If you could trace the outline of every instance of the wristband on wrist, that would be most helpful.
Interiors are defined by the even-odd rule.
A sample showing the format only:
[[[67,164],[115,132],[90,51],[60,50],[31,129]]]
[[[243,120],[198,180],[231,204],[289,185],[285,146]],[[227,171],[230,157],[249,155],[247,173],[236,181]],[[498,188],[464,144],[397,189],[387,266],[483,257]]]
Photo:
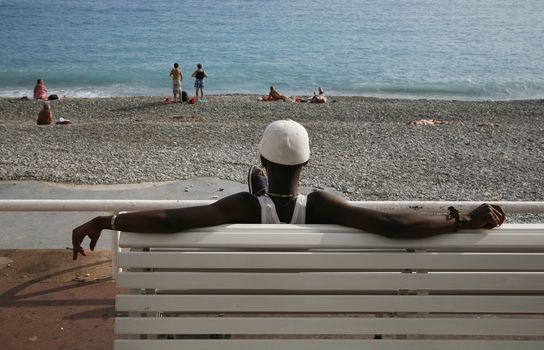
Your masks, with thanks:
[[[113,215],[112,216],[110,222],[110,230],[116,231],[120,231],[116,228],[115,224],[116,220],[118,216],[118,215],[126,213],[126,211],[121,211]]]
[[[116,214],[112,215],[110,223],[110,228],[111,230],[116,231],[115,225],[115,221],[118,215],[119,214]]]
[[[453,219],[455,219],[456,226],[455,231],[456,231],[461,228],[461,225],[460,214],[458,210],[452,206],[451,206],[449,207],[448,208],[448,213],[447,218],[448,220]]]

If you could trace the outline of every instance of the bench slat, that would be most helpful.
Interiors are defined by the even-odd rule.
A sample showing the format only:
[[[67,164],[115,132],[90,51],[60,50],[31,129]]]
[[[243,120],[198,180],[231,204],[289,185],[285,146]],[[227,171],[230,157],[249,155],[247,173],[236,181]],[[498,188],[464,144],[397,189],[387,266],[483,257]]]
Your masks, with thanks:
[[[377,253],[367,252],[362,253],[352,252],[216,252],[197,252],[193,251],[177,252],[161,251],[163,252],[123,252],[118,255],[118,266],[128,268],[167,268],[190,269],[304,269],[327,270],[349,269],[353,270],[422,269],[427,270],[500,271],[544,271],[544,253],[503,253],[499,254],[489,253],[420,253],[390,252]]]
[[[135,233],[122,233],[120,243],[121,248],[143,248],[150,247],[161,248],[190,247],[222,248],[281,249],[371,248],[422,249],[457,249],[469,246],[471,250],[500,249],[539,251],[544,251],[544,243],[538,233],[542,228],[537,225],[505,225],[492,231],[482,230],[468,230],[455,233],[414,240],[392,239],[340,226],[324,225],[225,225],[173,234],[154,235]]]
[[[227,233],[256,233],[254,232],[283,233],[303,232],[310,233],[358,233],[362,232],[361,230],[340,225],[322,224],[236,224],[223,224],[225,225],[210,226],[198,228],[194,228],[190,230],[191,232],[212,233],[220,232]],[[493,229],[493,232],[501,231],[503,232],[512,231],[516,231],[520,233],[533,233],[542,229],[542,224],[525,224],[521,223],[513,224],[506,223],[499,227]],[[483,231],[489,232],[488,229]],[[158,236],[153,234],[152,236]]]
[[[420,274],[347,272],[343,273],[325,272],[314,273],[310,272],[296,273],[226,273],[204,272],[197,273],[185,272],[122,272],[118,274],[117,285],[121,288],[148,288],[166,290],[217,290],[221,291],[232,290],[257,290],[274,291],[287,290],[310,291],[314,290],[325,291],[354,291],[363,290],[372,291],[405,289],[410,290],[449,291],[537,291],[542,292],[544,288],[544,273],[436,273]]]
[[[335,334],[339,335],[356,334],[395,334],[446,335],[515,336],[542,336],[544,328],[544,319],[528,319],[462,318],[372,318],[336,317],[203,317],[117,318],[115,322],[117,334],[292,334]]]
[[[475,295],[465,296],[407,295],[366,296],[352,295],[236,295],[118,295],[116,299],[116,311],[166,312],[213,312],[217,313],[232,312],[338,312],[348,313],[367,312],[431,312],[454,313],[544,313],[544,296],[481,296]]]
[[[530,341],[478,340],[473,341],[459,340],[365,340],[328,339],[324,340],[309,339],[293,340],[279,339],[273,340],[264,339],[260,340],[115,340],[115,350],[244,350],[360,350],[364,349],[381,350],[457,350],[461,349],[466,350],[540,350],[544,348],[544,341]]]

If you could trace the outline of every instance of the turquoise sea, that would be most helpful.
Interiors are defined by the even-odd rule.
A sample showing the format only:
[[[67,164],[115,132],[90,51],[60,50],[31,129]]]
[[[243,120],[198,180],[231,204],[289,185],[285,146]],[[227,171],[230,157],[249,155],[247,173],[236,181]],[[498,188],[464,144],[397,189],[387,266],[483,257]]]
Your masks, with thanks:
[[[198,0],[175,1],[155,0],[93,0],[0,0],[0,96],[31,96],[36,79],[43,78],[52,94],[85,97],[147,95],[167,96],[171,93],[170,70],[174,62],[178,62],[186,75],[183,88],[194,94],[191,75],[197,63],[202,63],[209,75],[205,89],[207,93],[266,93],[271,84],[287,95],[309,95],[322,84],[328,94],[420,98],[483,99],[544,99],[544,0],[299,0]]]

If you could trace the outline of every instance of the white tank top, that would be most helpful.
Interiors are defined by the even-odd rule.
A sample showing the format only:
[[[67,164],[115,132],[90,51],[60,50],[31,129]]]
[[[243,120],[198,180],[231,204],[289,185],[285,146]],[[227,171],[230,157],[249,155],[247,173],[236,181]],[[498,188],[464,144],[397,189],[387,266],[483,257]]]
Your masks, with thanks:
[[[282,223],[279,218],[276,211],[275,205],[272,199],[267,195],[257,197],[261,206],[261,224],[278,224]],[[290,224],[305,224],[306,208],[306,199],[307,199],[305,195],[298,195],[294,208]]]

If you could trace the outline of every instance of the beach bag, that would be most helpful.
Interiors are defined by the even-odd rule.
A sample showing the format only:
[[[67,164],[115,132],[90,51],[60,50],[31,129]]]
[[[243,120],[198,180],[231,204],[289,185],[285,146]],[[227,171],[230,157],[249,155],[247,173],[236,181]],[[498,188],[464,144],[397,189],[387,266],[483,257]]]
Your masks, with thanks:
[[[48,98],[48,100],[57,100],[59,99],[58,95],[54,94],[51,94]]]
[[[189,100],[189,99],[188,95],[186,91],[182,91],[182,101],[184,102],[188,102]]]
[[[195,104],[197,103],[197,99],[194,97],[188,100],[189,105],[190,104]]]

